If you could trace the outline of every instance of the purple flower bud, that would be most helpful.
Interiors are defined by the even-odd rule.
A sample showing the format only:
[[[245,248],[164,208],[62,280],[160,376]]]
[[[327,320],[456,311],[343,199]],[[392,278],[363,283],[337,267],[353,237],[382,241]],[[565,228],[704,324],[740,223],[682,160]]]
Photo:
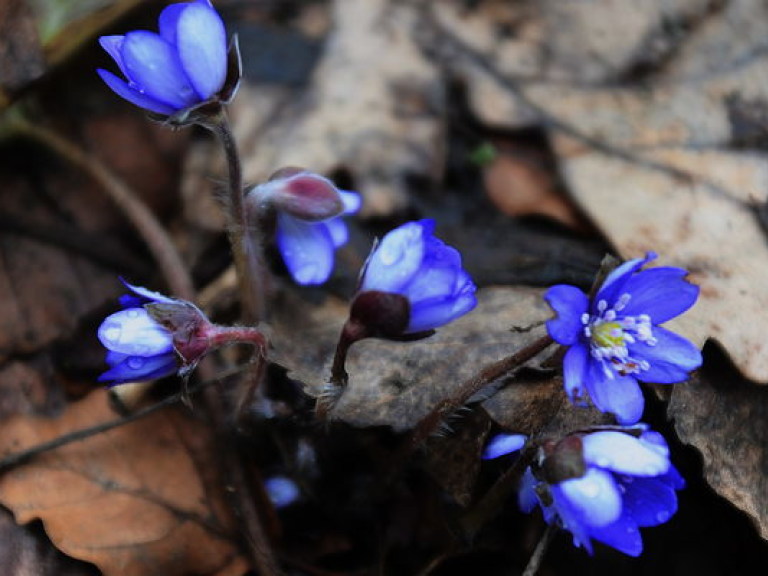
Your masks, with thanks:
[[[300,168],[286,167],[275,172],[268,181],[249,190],[246,201],[252,204],[256,202],[258,210],[265,211],[272,209],[307,222],[319,222],[341,215],[346,209],[341,193],[330,180],[320,175]]]
[[[592,300],[575,286],[559,285],[549,288],[544,297],[558,316],[547,323],[548,332],[555,341],[570,348],[564,358],[564,384],[567,395],[575,403],[585,403],[588,398],[601,411],[613,413],[621,424],[631,424],[638,421],[643,414],[644,400],[638,381],[668,384],[684,381],[702,362],[701,352],[690,342],[659,325],[683,313],[695,303],[699,292],[698,287],[686,281],[686,270],[675,267],[662,267],[640,270],[657,255],[650,253],[645,258],[628,261],[609,274]]]
[[[265,488],[270,499],[275,507],[279,509],[289,506],[299,500],[300,496],[300,490],[296,482],[285,476],[278,475],[268,478],[264,483]]]
[[[170,5],[163,10],[159,18],[159,33],[139,30],[122,35],[100,37],[100,44],[116,62],[125,80],[106,70],[98,69],[100,76],[114,92],[137,106],[158,114],[169,116],[212,99],[224,88],[228,73],[227,39],[223,21],[208,0],[195,1]]]
[[[392,337],[391,325],[402,324],[400,335],[424,333],[448,323],[472,310],[476,305],[475,286],[468,274],[462,267],[461,256],[457,250],[433,236],[434,220],[422,220],[405,224],[389,232],[373,249],[364,268],[359,291],[352,305],[351,316],[361,322],[368,322],[367,328],[374,334]],[[377,316],[367,309],[373,304],[369,302],[371,293],[397,294],[407,303],[407,307],[399,305],[392,307],[392,315],[396,307],[404,318],[387,318],[387,325],[373,321]],[[380,318],[386,318],[389,314],[381,313]]]
[[[642,551],[642,541],[639,528],[664,524],[677,510],[676,490],[684,488],[684,481],[669,459],[669,450],[662,436],[641,424],[632,428],[606,429],[570,435],[555,443],[545,444],[540,451],[539,460],[524,473],[519,496],[520,507],[529,513],[538,504],[542,509],[547,523],[557,523],[572,533],[575,545],[584,547],[591,555],[593,538],[629,555],[638,556]]]
[[[245,200],[260,217],[272,210],[277,212],[276,244],[290,274],[297,283],[303,285],[315,285],[324,283],[330,276],[333,269],[335,250],[348,242],[348,232],[343,216],[355,213],[360,209],[361,199],[359,194],[337,189],[330,180],[311,172],[290,168],[278,171],[272,180],[251,190]]]

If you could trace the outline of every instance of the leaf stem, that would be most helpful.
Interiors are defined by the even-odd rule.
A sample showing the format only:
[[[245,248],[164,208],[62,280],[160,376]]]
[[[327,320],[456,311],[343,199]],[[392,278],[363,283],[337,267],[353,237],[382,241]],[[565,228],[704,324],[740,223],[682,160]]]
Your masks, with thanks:
[[[556,532],[556,527],[550,524],[546,527],[522,575],[523,576],[535,576],[539,569],[544,556]]]

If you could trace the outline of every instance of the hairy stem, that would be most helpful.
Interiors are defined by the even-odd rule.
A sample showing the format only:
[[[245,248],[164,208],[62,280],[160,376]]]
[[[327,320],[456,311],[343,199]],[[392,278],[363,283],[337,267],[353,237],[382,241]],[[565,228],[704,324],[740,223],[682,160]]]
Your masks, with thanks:
[[[536,356],[554,342],[549,336],[543,336],[522,349],[503,359],[484,368],[477,374],[460,385],[453,394],[436,405],[419,423],[413,430],[408,448],[409,452],[417,448],[431,435],[435,432],[447,416],[466,403],[471,397],[484,388]]]
[[[242,305],[243,319],[248,323],[255,323],[263,318],[265,310],[265,269],[262,252],[262,240],[254,222],[248,221],[244,200],[244,190],[241,163],[236,141],[225,110],[223,108],[212,123],[206,126],[219,136],[226,158],[229,178],[228,189],[228,233],[239,286]]]
[[[547,525],[547,526],[532,555],[524,571],[522,576],[535,576],[539,569],[544,556],[555,534],[556,530],[555,525]]]

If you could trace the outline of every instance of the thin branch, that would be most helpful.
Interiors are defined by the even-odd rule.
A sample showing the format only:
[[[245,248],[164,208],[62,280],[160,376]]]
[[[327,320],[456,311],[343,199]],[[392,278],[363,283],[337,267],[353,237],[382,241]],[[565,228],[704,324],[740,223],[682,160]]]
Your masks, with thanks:
[[[556,532],[556,526],[549,524],[546,528],[539,541],[524,571],[522,576],[535,576],[539,569],[544,556]]]
[[[174,296],[188,300],[194,300],[194,289],[190,274],[172,240],[162,225],[148,207],[127,184],[97,159],[75,144],[50,129],[30,122],[19,117],[14,120],[13,128],[19,134],[41,143],[83,170],[100,184],[102,188],[135,228],[146,244],[157,263],[170,290]]]

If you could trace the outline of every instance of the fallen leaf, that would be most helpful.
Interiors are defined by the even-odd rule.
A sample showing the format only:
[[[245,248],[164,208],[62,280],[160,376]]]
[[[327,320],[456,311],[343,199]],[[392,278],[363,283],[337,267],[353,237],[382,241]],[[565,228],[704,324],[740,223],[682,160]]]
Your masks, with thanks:
[[[67,555],[97,565],[104,575],[204,575],[231,576],[243,574],[247,564],[239,554],[229,514],[215,472],[215,461],[210,432],[202,421],[193,419],[182,409],[166,409],[142,419],[37,456],[30,462],[7,471],[0,478],[0,502],[12,511],[18,523],[25,524],[40,518],[51,541]],[[80,429],[114,419],[105,390],[96,390],[83,400],[73,404],[58,418],[17,416],[0,424],[0,453],[4,456]]]
[[[703,457],[705,479],[717,492],[746,513],[755,524],[763,538],[768,540],[768,426],[768,395],[765,388],[756,386],[739,375],[732,366],[717,370],[705,367],[691,382],[674,387],[667,412],[681,440],[696,447]]]
[[[436,334],[422,341],[402,343],[373,339],[364,340],[351,347],[346,366],[350,383],[329,416],[355,426],[391,426],[396,432],[410,429],[438,403],[465,381],[479,372],[484,366],[510,355],[543,334],[542,322],[552,314],[539,289],[491,287],[478,291],[478,307],[465,316],[437,330]],[[347,305],[330,297],[323,307],[301,308],[298,303],[292,303],[293,315],[281,318],[274,326],[273,341],[278,348],[272,358],[292,371],[289,375],[305,382],[311,395],[317,395],[323,383],[320,379],[330,374],[330,363],[339,333],[348,313]],[[296,317],[301,317],[303,330],[297,335],[293,329]],[[528,332],[514,332],[514,328],[532,327]]]

